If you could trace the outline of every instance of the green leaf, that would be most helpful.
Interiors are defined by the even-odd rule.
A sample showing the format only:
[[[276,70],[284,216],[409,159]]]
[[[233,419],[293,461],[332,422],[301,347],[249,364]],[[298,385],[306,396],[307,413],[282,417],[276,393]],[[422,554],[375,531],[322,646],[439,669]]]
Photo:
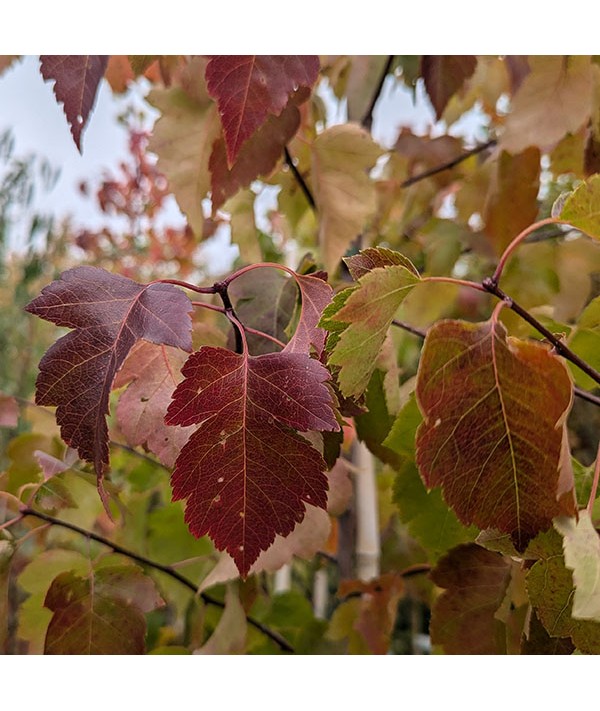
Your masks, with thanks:
[[[333,332],[334,336],[328,343],[330,365],[339,367],[338,380],[342,394],[346,396],[359,396],[367,387],[390,325],[398,308],[406,296],[419,280],[418,274],[410,262],[396,252],[403,264],[396,263],[374,268],[360,276],[357,286],[346,296],[338,295],[324,312],[320,325]],[[371,250],[380,253],[386,260],[388,250]]]
[[[532,604],[545,628],[551,637],[570,637],[577,648],[583,653],[592,654],[600,654],[600,622],[574,619],[572,615],[573,600],[574,594],[572,573],[565,565],[562,553],[562,544],[560,535],[552,529],[543,542],[542,557],[530,570],[527,576],[527,590]]]
[[[366,393],[365,404],[368,411],[363,414],[357,415],[354,419],[358,438],[365,443],[371,452],[384,462],[396,466],[400,463],[400,459],[396,454],[383,444],[390,432],[394,419],[388,410],[384,390],[384,373],[378,369],[373,372]]]
[[[587,511],[579,511],[579,520],[572,518],[560,517],[555,520],[554,525],[563,538],[564,557],[566,566],[573,571],[574,592],[572,614],[573,618],[594,620],[600,622],[600,539]]]
[[[555,516],[574,513],[573,482],[559,476],[565,421],[572,399],[572,385],[566,366],[542,345],[506,337],[505,326],[493,319],[481,324],[442,320],[429,329],[419,365],[416,395],[425,420],[417,432],[417,464],[427,487],[442,486],[444,498],[462,522],[509,533],[517,549],[522,551],[537,533],[549,528]]]
[[[595,239],[600,239],[600,174],[596,174],[580,184],[566,199],[559,214],[560,219],[565,221]]]

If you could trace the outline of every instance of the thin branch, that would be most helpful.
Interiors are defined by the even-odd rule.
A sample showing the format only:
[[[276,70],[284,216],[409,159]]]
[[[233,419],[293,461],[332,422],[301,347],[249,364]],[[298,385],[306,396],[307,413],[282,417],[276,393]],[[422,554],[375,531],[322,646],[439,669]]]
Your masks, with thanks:
[[[286,145],[284,148],[284,153],[285,161],[306,198],[306,199],[313,211],[316,211],[316,202],[304,178],[298,170],[290,153]]]
[[[528,236],[539,228],[551,224],[567,224],[557,218],[551,217],[549,218],[543,219],[528,226],[517,235],[506,248],[501,256],[495,271],[491,279],[498,284],[506,264],[509,258],[515,250]]]
[[[190,580],[168,565],[163,564],[136,553],[102,536],[65,521],[41,512],[36,511],[28,507],[24,507],[20,510],[22,517],[31,516],[57,526],[65,528],[97,542],[130,559],[161,572],[176,580],[195,594],[199,591],[197,586]],[[283,651],[293,653],[293,648],[281,635],[248,615],[247,620],[249,624],[260,631],[278,645]],[[226,604],[203,592],[198,595],[207,604],[224,609]]]
[[[578,387],[574,385],[574,394],[578,397],[589,402],[594,404],[600,407],[600,397]]]
[[[493,278],[488,277],[482,281],[482,285],[486,291],[493,294],[505,302],[507,306],[532,326],[548,340],[554,347],[557,353],[573,363],[596,382],[600,385],[600,373],[593,368],[575,353],[560,339],[542,324],[533,316],[498,287]]]
[[[385,80],[391,69],[393,63],[394,55],[388,56],[388,57],[383,69],[378,83],[368,108],[361,121],[361,124],[366,130],[371,131],[373,118],[373,111],[382,91]]]
[[[421,279],[421,283],[447,283],[458,286],[465,286],[479,291],[486,292],[487,290],[481,283],[449,277],[441,276],[426,276]]]
[[[173,279],[161,279],[149,283],[148,286],[158,283],[169,284],[175,285],[187,289],[191,290],[197,293],[204,294],[213,294],[217,293],[216,284],[209,287],[199,287],[184,281]]]
[[[245,332],[264,338],[271,341],[280,347],[285,348],[286,344],[275,337],[265,332],[250,327],[242,324],[242,326]]]
[[[403,321],[397,319],[393,319],[391,324],[406,331],[416,336],[424,339],[426,336],[426,331],[413,326]]]
[[[449,161],[443,164],[441,164],[409,178],[402,183],[400,187],[405,188],[410,186],[422,180],[450,169],[471,157],[480,153],[496,145],[496,139],[491,139],[485,143],[481,144]]]
[[[594,473],[594,477],[590,494],[587,506],[587,510],[591,517],[593,508],[597,493],[598,485],[600,477],[600,444],[599,442],[595,464]]]
[[[111,440],[109,442],[110,446],[120,449],[136,456],[171,473],[171,469],[158,460],[151,457],[144,453],[137,450],[131,446]]]

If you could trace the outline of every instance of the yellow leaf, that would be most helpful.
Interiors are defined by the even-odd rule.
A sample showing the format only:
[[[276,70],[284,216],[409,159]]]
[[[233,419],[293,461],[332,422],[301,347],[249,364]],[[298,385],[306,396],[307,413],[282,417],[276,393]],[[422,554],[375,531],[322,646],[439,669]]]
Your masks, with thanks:
[[[369,133],[356,124],[346,124],[331,127],[319,135],[313,145],[312,167],[313,187],[320,219],[319,240],[323,262],[328,270],[334,270],[350,243],[362,232],[368,219],[376,210],[375,187],[368,174],[383,151],[372,139]]]

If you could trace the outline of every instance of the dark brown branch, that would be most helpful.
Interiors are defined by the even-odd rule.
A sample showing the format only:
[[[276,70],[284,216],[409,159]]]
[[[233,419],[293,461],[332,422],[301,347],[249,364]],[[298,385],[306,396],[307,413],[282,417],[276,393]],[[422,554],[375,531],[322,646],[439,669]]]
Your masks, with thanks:
[[[391,324],[406,331],[414,335],[423,339],[426,337],[426,331],[413,326],[403,321],[393,319]]]
[[[576,354],[559,338],[542,324],[533,316],[504,292],[499,287],[493,278],[489,277],[482,281],[482,285],[489,293],[493,294],[505,302],[506,306],[515,312],[524,320],[534,327],[540,333],[553,345],[556,352],[574,364],[600,385],[600,373],[593,368]]]
[[[472,156],[480,153],[487,149],[496,145],[496,139],[491,139],[485,143],[481,144],[449,161],[410,177],[401,184],[402,189],[408,187],[422,180],[450,169],[454,167]]]
[[[600,407],[600,397],[578,387],[574,385],[574,394],[578,397],[582,399],[592,403]]]
[[[285,163],[290,169],[294,177],[306,198],[307,201],[312,209],[316,212],[316,202],[304,178],[298,170],[290,153],[286,145],[284,151]]]
[[[361,121],[361,124],[366,130],[371,131],[373,118],[373,111],[382,91],[385,80],[391,69],[394,59],[394,55],[388,57],[383,69],[378,83],[369,106]]]
[[[161,572],[178,581],[196,595],[198,588],[194,583],[170,566],[159,563],[136,553],[102,536],[65,521],[27,507],[23,507],[20,512],[24,516],[31,516],[57,526],[65,528],[108,547],[115,552],[125,556],[141,564]],[[285,652],[293,653],[294,649],[283,637],[257,620],[248,616],[246,621],[273,641]],[[203,592],[198,595],[207,604],[224,609],[225,603]]]

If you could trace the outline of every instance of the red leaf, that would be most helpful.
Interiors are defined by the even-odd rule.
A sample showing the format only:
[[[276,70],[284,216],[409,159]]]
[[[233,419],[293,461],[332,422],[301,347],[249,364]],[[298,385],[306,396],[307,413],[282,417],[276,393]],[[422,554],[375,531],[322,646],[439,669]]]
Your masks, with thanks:
[[[436,113],[436,117],[440,119],[449,100],[462,86],[465,81],[474,73],[477,65],[477,60],[475,56],[444,55],[440,56],[423,56],[421,70],[427,91]]]
[[[174,286],[159,283],[146,286],[94,267],[77,267],[63,273],[59,279],[43,289],[42,294],[25,307],[27,311],[53,323],[76,329],[58,340],[42,358],[36,386],[36,404],[58,406],[57,419],[64,441],[79,452],[81,458],[94,463],[100,489],[103,472],[109,460],[108,431],[105,416],[108,412],[108,400],[114,377],[134,344],[140,338],[159,344],[171,345],[191,352],[191,304],[186,295]]]
[[[188,356],[180,350],[162,345],[156,345],[142,341],[133,348],[123,366],[116,376],[114,382],[114,389],[129,384],[127,390],[121,395],[116,410],[117,419],[119,426],[129,445],[134,446],[145,445],[165,466],[172,467],[178,454],[189,437],[190,431],[185,428],[168,427],[164,422],[164,416],[176,386],[181,381],[180,370]]]
[[[323,311],[331,301],[333,292],[331,287],[326,281],[326,274],[302,275],[295,273],[294,277],[301,293],[301,309],[297,326],[293,336],[283,350],[288,353],[302,353],[309,354],[312,346],[316,349],[316,353],[319,358],[323,351],[327,334],[325,330],[318,326]]]
[[[279,116],[288,102],[290,95],[300,87],[311,88],[317,79],[319,68],[318,56],[213,56],[206,67],[206,80],[209,93],[216,99],[223,127],[229,166],[234,163],[243,144],[267,119],[269,115]]]
[[[327,504],[327,483],[324,460],[308,441],[294,432],[312,430],[333,431],[339,429],[326,384],[330,374],[319,362],[299,353],[279,353],[256,356],[240,355],[220,348],[204,347],[189,357],[182,371],[185,379],[176,389],[165,420],[170,425],[200,425],[178,457],[172,478],[173,500],[187,498],[185,518],[193,534],[199,537],[208,533],[220,550],[228,550],[244,577],[262,550],[268,549],[276,534],[287,536],[304,517],[305,502],[324,509]]]
[[[100,81],[105,71],[108,61],[108,56],[100,55],[41,55],[40,59],[42,76],[46,81],[55,80],[54,93],[58,101],[63,103],[64,111],[71,128],[71,132],[77,148],[81,151],[81,135],[93,106]]]
[[[572,384],[566,366],[546,348],[536,343],[507,339],[505,327],[494,318],[479,325],[458,321],[442,321],[429,328],[420,360],[416,390],[419,406],[425,419],[417,431],[417,464],[427,487],[442,486],[444,498],[464,524],[474,523],[481,528],[495,528],[510,535],[517,549],[522,551],[533,537],[550,526],[553,518],[563,513],[572,514],[572,496],[561,496],[568,488],[559,479],[564,424],[572,399]]]
[[[215,141],[209,162],[209,168],[211,175],[211,190],[213,213],[229,198],[260,176],[268,176],[283,157],[283,148],[296,133],[300,125],[300,113],[292,96],[280,116],[269,116],[267,120],[242,146],[234,161],[229,161],[226,152],[226,140],[222,137]]]

